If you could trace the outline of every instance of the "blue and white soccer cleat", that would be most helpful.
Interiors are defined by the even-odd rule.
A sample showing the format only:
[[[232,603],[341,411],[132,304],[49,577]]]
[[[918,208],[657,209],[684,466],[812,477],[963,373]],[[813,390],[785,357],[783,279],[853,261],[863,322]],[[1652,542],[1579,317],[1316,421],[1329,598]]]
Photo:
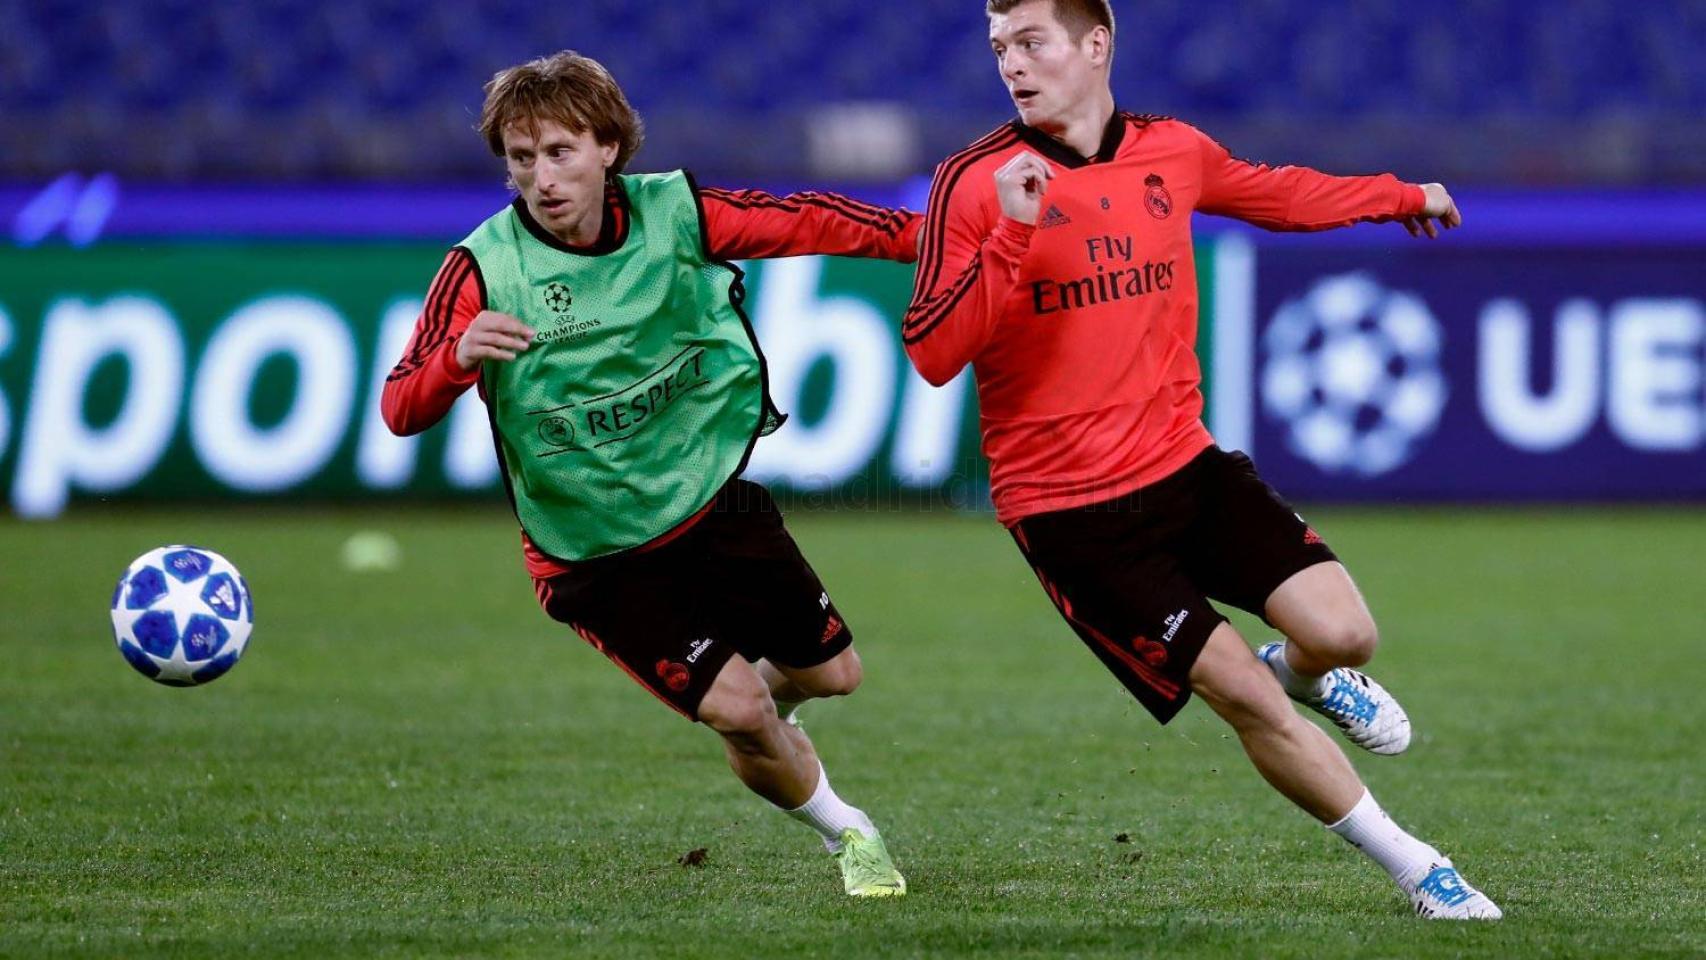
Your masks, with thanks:
[[[1341,667],[1331,671],[1324,677],[1323,692],[1315,696],[1293,698],[1333,722],[1353,744],[1380,755],[1397,755],[1407,748],[1411,739],[1411,725],[1404,710],[1394,697],[1378,683],[1357,670]],[[1274,669],[1274,658],[1280,655],[1284,642],[1276,641],[1262,646],[1256,653],[1270,669]]]
[[[1427,864],[1400,882],[1418,916],[1428,919],[1465,920],[1497,920],[1503,917],[1501,909],[1488,897],[1468,884],[1461,876],[1447,857]]]

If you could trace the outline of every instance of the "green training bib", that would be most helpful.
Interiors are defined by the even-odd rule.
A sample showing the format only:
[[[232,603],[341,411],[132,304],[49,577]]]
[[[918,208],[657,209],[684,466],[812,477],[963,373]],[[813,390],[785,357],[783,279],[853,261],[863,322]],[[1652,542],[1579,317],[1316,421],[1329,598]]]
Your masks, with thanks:
[[[578,253],[531,231],[517,204],[490,218],[461,243],[478,262],[489,309],[517,316],[537,332],[531,347],[511,362],[485,362],[481,375],[500,459],[518,520],[537,548],[564,561],[584,560],[639,546],[669,531],[704,506],[745,463],[755,440],[782,423],[768,399],[764,363],[740,304],[745,292],[738,267],[708,260],[694,190],[685,172],[617,177],[629,211],[627,237],[608,253]]]

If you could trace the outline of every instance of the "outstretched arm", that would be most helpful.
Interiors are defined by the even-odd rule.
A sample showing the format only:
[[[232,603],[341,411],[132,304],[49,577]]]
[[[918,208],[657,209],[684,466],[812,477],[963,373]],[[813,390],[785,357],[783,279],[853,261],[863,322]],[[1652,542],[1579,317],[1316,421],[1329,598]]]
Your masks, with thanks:
[[[1042,199],[1053,173],[1044,160],[1027,151],[1013,157],[996,172],[993,185],[998,212],[989,210],[988,193],[979,184],[949,192],[940,167],[929,206],[913,295],[903,323],[903,339],[907,354],[922,377],[933,385],[944,385],[975,359],[995,333],[1005,303],[1017,281],[1020,264],[1031,243]]]
[[[761,190],[727,190],[699,187],[697,192],[703,216],[708,255],[715,259],[771,258],[815,254],[887,259],[910,263],[917,258],[917,234],[923,219],[915,213],[867,204],[838,194],[809,191],[779,197]]]
[[[1301,166],[1272,167],[1232,157],[1227,148],[1196,130],[1202,163],[1203,189],[1197,208],[1204,212],[1237,218],[1267,229],[1279,231],[1319,231],[1365,222],[1401,222],[1415,235],[1437,236],[1435,221],[1449,229],[1462,221],[1443,185],[1429,184],[1426,188],[1400,181],[1391,175],[1339,177]]]

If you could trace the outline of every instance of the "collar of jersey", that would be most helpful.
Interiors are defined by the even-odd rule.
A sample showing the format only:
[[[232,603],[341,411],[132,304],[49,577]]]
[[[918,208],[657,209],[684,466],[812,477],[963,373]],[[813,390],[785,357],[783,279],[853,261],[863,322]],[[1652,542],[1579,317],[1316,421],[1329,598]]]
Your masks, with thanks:
[[[1097,153],[1092,157],[1087,158],[1045,133],[1016,120],[1011,122],[1011,127],[1024,142],[1047,158],[1065,167],[1076,168],[1095,163],[1106,163],[1114,158],[1123,139],[1126,126],[1125,115],[1116,108],[1106,127]]]
[[[607,254],[619,249],[626,241],[629,231],[628,198],[619,181],[612,178],[606,185],[604,216],[599,236],[592,244],[583,246],[568,244],[554,236],[532,217],[523,198],[517,197],[512,203],[512,207],[523,225],[534,238],[552,248],[577,255],[596,256]]]

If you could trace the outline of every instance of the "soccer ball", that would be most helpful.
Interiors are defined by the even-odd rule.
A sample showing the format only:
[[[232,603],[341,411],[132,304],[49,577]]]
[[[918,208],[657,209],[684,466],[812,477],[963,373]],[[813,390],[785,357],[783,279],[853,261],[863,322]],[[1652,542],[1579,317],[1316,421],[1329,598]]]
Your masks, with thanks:
[[[1263,406],[1269,416],[1287,425],[1286,441],[1292,451],[1328,473],[1346,473],[1368,477],[1388,473],[1408,461],[1437,426],[1447,398],[1447,383],[1441,368],[1442,328],[1419,296],[1387,289],[1366,273],[1325,278],[1301,298],[1285,302],[1276,313],[1262,340],[1267,359],[1262,382]]]
[[[248,586],[234,565],[213,551],[187,545],[171,545],[153,549],[134,560],[118,582],[112,598],[111,613],[116,643],[121,654],[134,669],[156,682],[174,686],[192,686],[212,681],[227,672],[243,654],[253,625],[253,605]]]

